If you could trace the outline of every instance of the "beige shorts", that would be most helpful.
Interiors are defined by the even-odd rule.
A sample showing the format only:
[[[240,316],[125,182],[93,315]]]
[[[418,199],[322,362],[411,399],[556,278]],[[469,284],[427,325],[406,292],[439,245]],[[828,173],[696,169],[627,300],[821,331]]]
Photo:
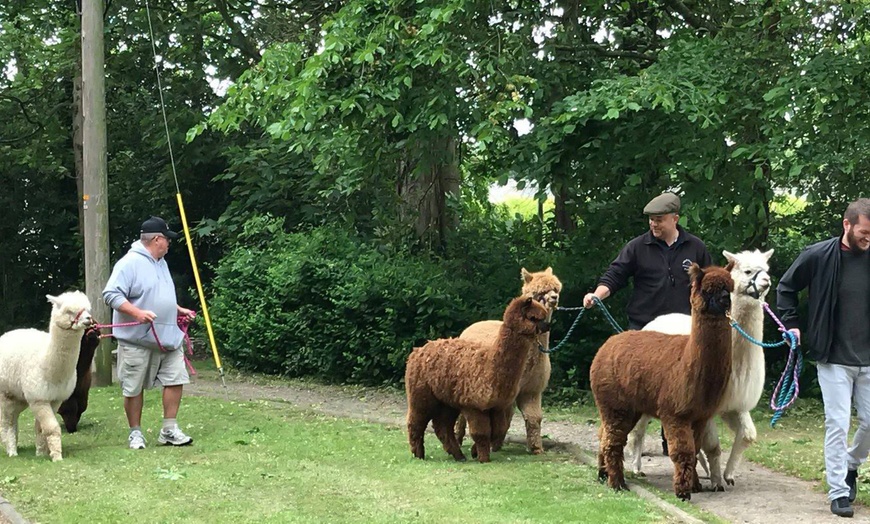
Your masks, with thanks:
[[[190,380],[184,361],[183,349],[175,350],[165,352],[153,349],[146,349],[118,344],[118,376],[122,390],[122,394],[126,397],[137,397],[143,389],[148,389],[158,386],[172,386],[189,384]]]

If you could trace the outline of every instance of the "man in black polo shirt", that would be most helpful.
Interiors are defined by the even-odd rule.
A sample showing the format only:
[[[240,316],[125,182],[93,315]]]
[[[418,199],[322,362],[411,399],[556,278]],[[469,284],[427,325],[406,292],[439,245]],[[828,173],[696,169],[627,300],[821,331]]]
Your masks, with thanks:
[[[634,285],[633,293],[627,307],[628,329],[640,330],[657,316],[672,313],[691,314],[688,270],[693,262],[704,268],[712,264],[712,259],[703,241],[678,225],[681,201],[677,194],[666,192],[654,198],[645,206],[643,213],[649,216],[649,231],[633,239],[626,244],[601,278],[596,289],[584,296],[584,307],[591,308],[594,304],[594,296],[603,300],[626,286],[631,277]],[[667,441],[661,430],[663,455],[668,455]]]
[[[825,410],[825,434],[824,452],[831,513],[843,517],[853,517],[852,503],[856,499],[858,468],[867,458],[870,447],[870,207],[870,199],[863,198],[851,203],[844,213],[842,235],[808,246],[802,252],[783,276],[777,288],[777,305],[785,326],[809,347],[808,356],[817,361],[817,373]],[[801,336],[798,314],[798,292],[808,288],[808,314],[805,336]],[[858,416],[858,426],[851,445],[847,442],[853,397]]]
[[[627,307],[628,329],[641,329],[653,319],[663,314],[674,313],[690,314],[690,285],[687,271],[693,262],[702,267],[712,265],[712,258],[703,242],[678,225],[680,206],[680,199],[675,193],[663,193],[650,201],[643,211],[649,218],[649,231],[628,242],[600,279],[596,289],[584,297],[584,307],[591,308],[594,304],[594,296],[603,300],[626,286],[633,277],[634,290]]]

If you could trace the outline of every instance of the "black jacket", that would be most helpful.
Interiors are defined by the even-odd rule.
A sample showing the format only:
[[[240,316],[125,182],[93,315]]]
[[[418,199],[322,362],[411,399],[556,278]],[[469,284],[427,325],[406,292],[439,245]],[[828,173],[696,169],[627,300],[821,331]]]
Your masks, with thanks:
[[[703,267],[711,265],[712,259],[704,243],[678,225],[679,237],[675,244],[669,248],[648,232],[633,239],[627,243],[599,281],[600,285],[607,286],[612,295],[627,285],[629,278],[633,278],[634,289],[627,310],[631,329],[639,329],[658,316],[670,313],[679,313],[690,314],[690,285],[687,271],[693,261]]]
[[[835,315],[841,263],[840,249],[841,237],[836,237],[809,246],[805,248],[782,277],[777,287],[777,305],[782,321],[787,328],[799,328],[798,307],[798,293],[804,289],[809,288],[809,309],[806,328],[801,337],[802,345],[808,346],[808,354],[811,359],[825,362],[830,352],[834,335]]]

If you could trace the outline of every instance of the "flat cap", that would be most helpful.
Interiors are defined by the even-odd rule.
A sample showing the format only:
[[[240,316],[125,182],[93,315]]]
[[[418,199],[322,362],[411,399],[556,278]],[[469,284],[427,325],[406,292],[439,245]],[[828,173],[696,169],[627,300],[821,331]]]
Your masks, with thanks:
[[[680,209],[680,197],[673,193],[667,192],[652,199],[643,209],[643,213],[647,215],[661,215],[675,213],[679,213]]]

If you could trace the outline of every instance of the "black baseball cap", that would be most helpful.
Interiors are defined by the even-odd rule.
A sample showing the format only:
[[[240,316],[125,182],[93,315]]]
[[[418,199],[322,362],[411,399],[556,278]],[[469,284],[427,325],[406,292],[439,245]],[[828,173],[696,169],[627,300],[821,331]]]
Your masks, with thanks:
[[[167,223],[160,217],[151,216],[151,217],[142,223],[140,233],[159,233],[170,239],[175,239],[179,237],[179,233],[169,230]]]

